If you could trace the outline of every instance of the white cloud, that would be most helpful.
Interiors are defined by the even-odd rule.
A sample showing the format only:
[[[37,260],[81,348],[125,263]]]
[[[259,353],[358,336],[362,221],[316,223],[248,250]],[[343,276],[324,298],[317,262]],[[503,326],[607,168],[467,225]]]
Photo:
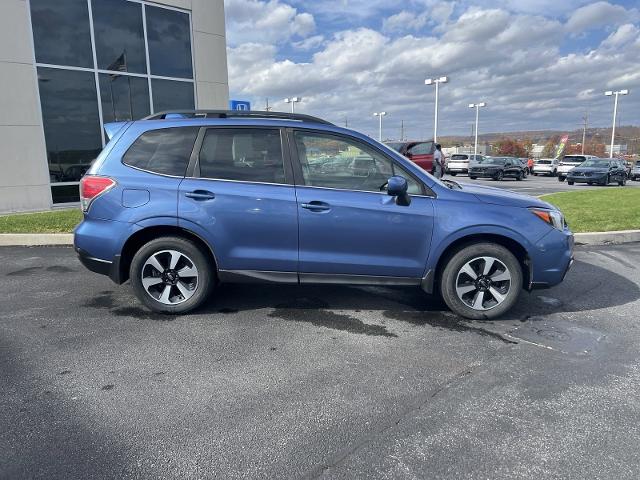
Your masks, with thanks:
[[[260,0],[225,0],[225,7],[227,30],[227,37],[230,44],[235,45],[249,42],[272,43],[278,43],[287,41],[293,37],[305,38],[314,32],[316,27],[314,17],[309,12],[298,13],[298,10],[290,5],[277,0],[264,1]]]
[[[324,43],[325,39],[324,35],[314,35],[298,42],[295,42],[292,44],[294,48],[305,51],[317,49],[319,47]]]
[[[383,20],[383,30],[389,32],[400,31],[413,31],[418,30],[425,26],[429,19],[428,13],[426,12],[418,14],[404,10]]]
[[[634,9],[628,10],[622,6],[603,1],[599,1],[576,9],[569,18],[566,25],[568,30],[575,33],[579,33],[595,27],[619,25],[637,17],[638,11]]]
[[[276,109],[286,110],[287,106],[279,102],[287,96],[298,95],[304,97],[298,111],[317,115],[342,124],[347,116],[351,127],[374,134],[375,125],[370,113],[383,109],[390,114],[385,120],[385,130],[399,131],[400,120],[404,120],[409,136],[418,138],[428,136],[432,130],[433,88],[424,86],[424,78],[436,75],[450,75],[450,82],[441,88],[441,134],[469,132],[472,119],[467,106],[469,102],[486,101],[490,106],[483,111],[482,131],[560,128],[574,129],[587,107],[593,122],[609,123],[611,105],[601,92],[613,88],[629,88],[633,91],[640,91],[639,46],[638,24],[622,25],[600,45],[582,53],[561,53],[560,47],[566,35],[563,22],[541,16],[510,13],[503,9],[471,7],[458,13],[457,19],[449,17],[441,33],[429,28],[399,36],[397,31],[381,33],[372,28],[362,28],[308,37],[308,43],[314,54],[301,61],[294,61],[280,48],[257,43],[229,48],[230,84],[234,96],[247,97],[260,104],[269,96]],[[629,95],[621,108],[621,123],[639,120],[631,116],[640,109],[640,95]],[[306,43],[294,42],[299,49]],[[615,44],[625,48],[611,48]]]
[[[640,39],[640,28],[632,24],[625,24],[620,26],[616,31],[609,35],[609,37],[603,41],[602,46],[607,47],[621,47],[635,40]]]

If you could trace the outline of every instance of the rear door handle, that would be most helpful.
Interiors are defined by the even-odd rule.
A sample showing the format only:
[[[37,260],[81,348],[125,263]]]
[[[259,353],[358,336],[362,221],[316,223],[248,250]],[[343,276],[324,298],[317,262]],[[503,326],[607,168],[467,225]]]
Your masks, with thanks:
[[[209,191],[201,190],[196,190],[196,191],[185,193],[186,197],[194,199],[194,200],[203,201],[215,199],[215,194]]]
[[[331,209],[330,205],[324,202],[318,201],[312,201],[308,203],[303,203],[302,202],[301,207],[305,209],[316,212],[327,211]]]

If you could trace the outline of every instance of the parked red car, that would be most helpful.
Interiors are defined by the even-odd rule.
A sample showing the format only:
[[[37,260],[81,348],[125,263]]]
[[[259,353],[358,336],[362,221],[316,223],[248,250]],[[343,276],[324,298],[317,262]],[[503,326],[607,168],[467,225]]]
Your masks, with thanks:
[[[435,145],[433,141],[413,141],[409,142],[386,142],[386,145],[395,150],[409,159],[426,171],[431,173],[433,170],[433,155],[435,151]]]

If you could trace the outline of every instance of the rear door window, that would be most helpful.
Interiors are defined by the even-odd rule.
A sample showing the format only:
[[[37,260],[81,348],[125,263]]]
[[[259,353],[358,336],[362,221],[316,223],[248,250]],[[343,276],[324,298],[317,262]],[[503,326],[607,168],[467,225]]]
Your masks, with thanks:
[[[281,184],[285,182],[285,176],[280,131],[275,129],[219,128],[210,128],[206,132],[199,155],[199,177],[212,179]]]
[[[187,167],[199,129],[198,127],[175,127],[148,131],[142,134],[131,146],[123,157],[123,163],[132,167],[155,173],[173,176],[185,176]]]

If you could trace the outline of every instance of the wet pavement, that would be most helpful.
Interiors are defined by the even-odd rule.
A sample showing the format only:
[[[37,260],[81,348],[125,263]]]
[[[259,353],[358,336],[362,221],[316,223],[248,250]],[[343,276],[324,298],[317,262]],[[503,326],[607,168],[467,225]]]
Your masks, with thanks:
[[[187,316],[162,316],[141,308],[128,285],[119,286],[82,268],[69,248],[0,248],[0,452],[0,478],[595,478],[636,479],[640,473],[640,271],[640,244],[612,247],[578,247],[575,264],[564,285],[523,295],[519,304],[506,318],[489,322],[466,322],[447,312],[443,304],[413,288],[307,286],[293,287],[252,285],[222,286],[204,309]]]

